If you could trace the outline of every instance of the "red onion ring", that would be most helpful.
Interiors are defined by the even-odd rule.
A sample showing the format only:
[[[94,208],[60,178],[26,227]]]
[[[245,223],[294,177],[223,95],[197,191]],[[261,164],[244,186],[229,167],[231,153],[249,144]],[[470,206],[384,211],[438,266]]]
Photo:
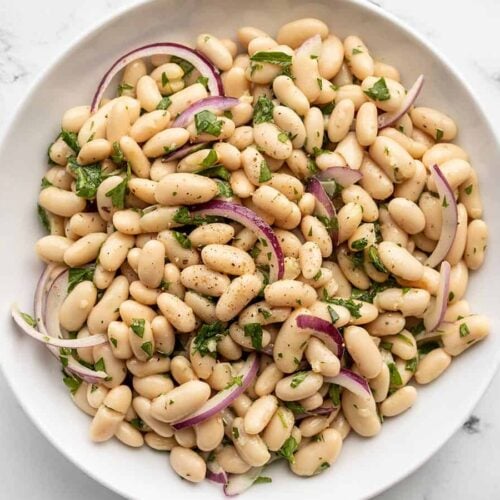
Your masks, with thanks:
[[[438,165],[431,166],[431,174],[435,181],[437,190],[439,195],[442,208],[442,227],[440,237],[434,250],[425,263],[429,267],[434,268],[444,260],[454,242],[457,230],[458,222],[458,211],[454,193],[447,180]]]
[[[316,316],[301,314],[296,317],[297,326],[302,329],[308,329],[312,331],[312,335],[322,340],[329,349],[340,359],[342,358],[344,351],[344,344],[343,337],[335,326],[328,321],[325,320]]]
[[[271,227],[261,218],[251,210],[241,205],[226,201],[218,200],[213,200],[195,208],[192,213],[198,215],[205,215],[218,216],[230,219],[241,224],[256,233],[259,238],[263,238],[267,243],[272,254],[270,274],[270,283],[282,279],[284,272],[284,255],[280,245],[279,241]]]
[[[381,114],[378,118],[378,128],[381,129],[392,125],[400,119],[411,107],[418,96],[423,86],[424,80],[424,76],[420,75],[412,86],[407,93],[405,98],[400,108],[396,111],[392,112],[388,112]]]
[[[448,261],[442,261],[440,269],[440,277],[435,301],[433,306],[426,313],[423,320],[426,331],[429,332],[434,331],[442,321],[445,315],[447,309],[449,293],[451,267]]]
[[[223,489],[225,496],[231,497],[236,496],[242,493],[251,487],[259,476],[260,476],[264,468],[265,467],[251,467],[246,473],[240,474],[230,474],[228,480]]]
[[[256,376],[259,364],[257,356],[253,353],[247,359],[243,367],[238,374],[238,377],[241,377],[241,385],[236,384],[219,392],[211,398],[197,411],[181,420],[171,424],[174,429],[178,430],[196,425],[212,417],[227,407],[240,395],[246,390]]]
[[[329,232],[334,247],[336,247],[338,243],[338,222],[335,208],[331,200],[328,196],[324,188],[319,180],[313,177],[309,181],[306,190],[314,196],[316,200],[314,213],[319,216],[329,218],[332,222]]]
[[[354,170],[348,167],[342,167],[334,166],[322,171],[315,175],[316,178],[321,181],[325,181],[334,180],[338,184],[344,188],[356,183],[363,177],[362,173],[356,170]]]
[[[206,476],[208,480],[216,483],[225,485],[228,481],[228,475],[220,465],[214,458],[213,460],[207,461],[207,472]]]
[[[126,53],[117,60],[113,64],[104,75],[99,83],[91,104],[91,113],[94,113],[98,108],[101,100],[107,88],[115,75],[132,61],[142,57],[148,57],[159,54],[172,55],[176,56],[185,60],[192,64],[200,74],[208,79],[208,87],[211,95],[217,96],[224,94],[223,86],[218,71],[205,56],[186,46],[177,43],[165,42],[157,42],[134,49]]]
[[[161,162],[167,162],[173,160],[179,160],[190,154],[200,150],[206,147],[210,143],[206,142],[194,144],[188,144],[168,154],[162,158]]]
[[[324,382],[336,384],[343,387],[353,393],[361,397],[370,398],[372,394],[369,386],[367,381],[363,377],[352,371],[341,367],[340,373],[336,376],[332,377],[325,377]]]
[[[172,127],[181,127],[185,128],[190,122],[193,119],[194,115],[204,110],[213,109],[224,111],[232,108],[240,103],[239,99],[231,97],[215,96],[210,96],[194,103],[190,106],[175,119],[171,126]]]

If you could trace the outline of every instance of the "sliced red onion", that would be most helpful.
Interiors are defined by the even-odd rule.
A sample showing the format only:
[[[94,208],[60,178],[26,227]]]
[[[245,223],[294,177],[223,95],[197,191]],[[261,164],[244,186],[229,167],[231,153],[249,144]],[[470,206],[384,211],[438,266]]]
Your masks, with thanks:
[[[194,209],[192,213],[199,215],[205,215],[218,216],[230,219],[241,224],[254,232],[260,238],[266,241],[272,256],[270,266],[270,283],[282,279],[284,272],[284,255],[278,239],[275,234],[270,225],[251,210],[241,205],[226,201],[220,200],[212,200]]]
[[[243,367],[237,375],[241,383],[236,383],[230,387],[219,392],[211,398],[197,411],[172,425],[174,429],[178,430],[198,424],[212,417],[227,407],[240,395],[246,390],[256,376],[259,364],[257,356],[253,352],[247,359]]]
[[[115,75],[132,61],[144,57],[148,57],[159,54],[172,55],[183,59],[191,63],[200,74],[208,79],[207,85],[211,95],[217,96],[224,94],[223,86],[218,71],[206,57],[194,50],[186,46],[177,43],[163,42],[159,42],[146,45],[135,49],[128,52],[119,58],[108,70],[102,78],[92,100],[91,107],[91,112],[94,113],[98,108],[101,100],[107,88]]]
[[[66,348],[77,348],[92,347],[107,342],[107,337],[104,335],[95,335],[80,339],[65,339],[48,336],[41,333],[26,322],[22,316],[16,304],[11,306],[11,315],[18,326],[27,334],[38,341],[52,346]]]
[[[208,480],[216,483],[225,485],[228,481],[228,475],[216,460],[214,459],[207,462],[207,472],[206,476]]]
[[[336,327],[328,321],[325,320],[316,316],[302,314],[297,316],[296,321],[298,327],[302,329],[308,329],[312,331],[312,335],[322,340],[329,349],[340,359],[342,358],[344,351],[344,342],[342,336]]]
[[[443,320],[447,309],[449,294],[451,266],[448,261],[442,261],[440,269],[440,277],[436,297],[433,305],[425,315],[423,320],[426,331],[431,332],[435,330]]]
[[[185,157],[190,154],[200,150],[206,147],[210,143],[206,142],[194,144],[188,144],[168,154],[162,158],[161,162],[167,162],[173,160],[179,160]]]
[[[321,55],[322,43],[321,35],[317,34],[305,40],[296,50],[296,55],[315,56]]]
[[[425,263],[429,267],[434,268],[444,260],[450,249],[453,244],[456,235],[458,223],[458,216],[457,205],[454,193],[447,180],[438,165],[431,166],[431,174],[434,178],[439,196],[442,209],[442,225],[440,237],[434,250]]]
[[[329,415],[338,408],[332,406],[330,407],[320,407],[313,410],[302,413],[296,414],[295,416],[295,420],[301,420],[310,416],[327,416]]]
[[[313,177],[309,180],[306,190],[314,196],[316,200],[314,214],[329,219],[331,222],[328,227],[333,246],[337,246],[338,240],[338,222],[335,208],[331,200],[319,180]]]
[[[356,183],[363,177],[362,173],[357,170],[354,170],[348,167],[333,166],[325,170],[320,172],[315,176],[318,180],[323,181],[327,181],[334,180],[338,184],[344,188]]]
[[[325,377],[324,382],[336,384],[343,387],[349,391],[361,397],[370,398],[372,394],[369,386],[367,381],[363,377],[352,371],[341,367],[340,373],[336,376],[332,377]]]
[[[68,294],[67,292],[69,273],[67,267],[64,272],[60,273],[52,283],[47,293],[45,301],[45,305],[43,313],[43,323],[50,337],[60,338],[67,337],[67,332],[62,332],[61,329],[59,317],[59,311],[64,301]]]
[[[213,109],[224,111],[232,108],[240,103],[239,99],[231,97],[215,96],[211,96],[196,102],[190,106],[176,118],[172,124],[172,127],[180,127],[185,128],[190,123],[194,116],[196,114],[204,110]]]
[[[392,125],[400,119],[410,108],[418,96],[422,88],[424,81],[424,76],[420,75],[415,82],[411,88],[409,89],[401,106],[397,111],[392,112],[388,112],[381,114],[378,118],[378,128],[381,129]]]
[[[251,467],[246,473],[240,474],[230,474],[228,480],[223,489],[225,496],[231,497],[232,496],[236,496],[242,493],[251,487],[259,476],[260,476],[263,470],[263,467]]]

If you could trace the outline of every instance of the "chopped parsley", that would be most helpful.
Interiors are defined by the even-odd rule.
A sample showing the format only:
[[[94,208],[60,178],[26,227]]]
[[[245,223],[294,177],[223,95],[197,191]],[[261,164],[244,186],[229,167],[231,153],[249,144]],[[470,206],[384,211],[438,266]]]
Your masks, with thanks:
[[[303,414],[305,413],[305,409],[304,408],[300,403],[296,402],[285,402],[286,407],[291,410],[294,414]]]
[[[224,387],[224,391],[226,389],[228,389],[236,385],[241,387],[243,382],[243,375],[238,375],[234,377],[229,381],[229,383]]]
[[[32,327],[36,327],[37,323],[35,319],[30,315],[28,313],[20,312],[20,314],[23,319],[28,325]]]
[[[339,320],[339,316],[337,312],[329,305],[328,304],[327,308],[332,321],[332,324],[334,324]]]
[[[352,55],[357,55],[363,53],[363,51],[359,48],[355,47],[352,51]]]
[[[41,181],[40,188],[42,190],[54,185],[45,177],[43,177]]]
[[[418,364],[418,358],[416,357],[407,361],[405,365],[405,369],[414,373],[416,372]]]
[[[118,89],[117,91],[119,96],[123,95],[124,91],[129,90],[133,90],[134,88],[135,87],[125,82],[123,82],[118,85]]]
[[[70,268],[68,272],[68,282],[67,293],[69,293],[80,283],[84,281],[92,281],[94,276],[95,266],[90,266],[83,268]]]
[[[95,362],[94,367],[95,371],[101,371],[105,372],[106,370],[104,359],[102,357],[97,361]]]
[[[142,431],[145,429],[145,425],[141,418],[136,417],[138,418],[131,419],[129,423],[135,428],[140,431]]]
[[[278,140],[283,143],[287,143],[289,139],[289,138],[288,134],[284,132],[280,132],[278,135]]]
[[[251,337],[251,342],[254,349],[258,350],[262,350],[262,336],[263,332],[262,327],[259,323],[249,323],[244,325],[245,337]]]
[[[389,369],[390,375],[390,384],[391,388],[395,388],[399,387],[403,385],[402,379],[400,374],[395,363],[393,362],[387,365]]]
[[[213,216],[209,216],[191,215],[187,207],[180,207],[175,213],[173,217],[174,222],[185,225],[201,225],[216,222],[217,218]]]
[[[113,152],[111,156],[112,161],[119,166],[121,166],[124,162],[125,164],[125,158],[122,150],[118,142],[116,141],[112,143]]]
[[[226,198],[229,198],[233,196],[233,191],[229,183],[229,182],[217,179],[216,181],[218,185],[218,190],[219,196]]]
[[[261,484],[270,483],[272,482],[272,478],[264,476],[259,476],[254,480],[253,484]]]
[[[438,348],[441,346],[436,342],[430,342],[426,343],[421,346],[419,346],[418,351],[419,356],[423,356],[427,354],[433,350]]]
[[[189,62],[177,56],[171,56],[170,58],[170,62],[176,64],[181,67],[184,73],[184,79],[188,77],[192,72],[194,70],[194,66]]]
[[[303,371],[299,372],[297,372],[292,379],[290,383],[290,387],[293,388],[297,388],[306,378],[308,374],[307,372]]]
[[[168,108],[171,104],[171,100],[168,96],[164,96],[159,102],[156,108],[156,110],[167,110]]]
[[[107,192],[105,193],[106,197],[110,197],[114,208],[123,209],[125,205],[125,198],[128,193],[128,182],[130,179],[131,175],[129,166],[127,166],[127,174],[119,184]]]
[[[48,232],[52,231],[51,230],[50,223],[47,213],[44,208],[39,205],[37,205],[37,211],[39,219],[42,225],[46,230]]]
[[[269,181],[272,177],[272,173],[270,169],[265,160],[263,160],[260,166],[259,181],[259,183],[263,183]]]
[[[453,301],[453,300],[455,296],[454,292],[452,291],[450,291],[448,296],[448,300],[449,302]]]
[[[61,129],[61,134],[60,136],[65,143],[77,154],[79,153],[80,149],[80,147],[78,141],[78,137],[76,133],[75,132],[71,132],[64,129]]]
[[[265,320],[269,319],[272,315],[271,311],[268,310],[263,308],[259,308],[258,311],[263,316],[264,320]]]
[[[446,208],[447,207],[449,206],[449,203],[446,196],[443,196],[442,207]]]
[[[381,341],[380,343],[380,347],[383,349],[388,350],[386,351],[391,351],[393,346],[393,343],[386,341]]]
[[[208,355],[215,358],[216,356],[216,349],[217,341],[228,332],[225,326],[221,321],[217,321],[209,324],[203,324],[199,330],[193,341],[194,348],[195,352],[199,352],[201,356]]]
[[[459,332],[461,338],[462,338],[469,335],[470,334],[470,330],[467,324],[466,323],[462,323],[461,325],[460,323]]]
[[[228,170],[224,166],[220,165],[214,165],[216,166],[211,166],[207,168],[202,169],[195,172],[196,174],[212,178],[218,178],[225,181],[230,181],[230,174]]]
[[[335,216],[331,218],[326,216],[316,215],[316,217],[325,227],[329,232],[334,231],[338,229],[338,220]]]
[[[189,249],[193,246],[190,239],[183,233],[176,231],[172,231],[172,233],[177,242],[183,247],[181,248]]]
[[[71,156],[68,160],[68,165],[71,170],[76,176],[76,194],[81,197],[88,199],[92,199],[95,198],[97,190],[103,179],[101,165],[98,163],[86,165],[82,165],[78,164],[75,157]]]
[[[390,93],[385,80],[383,77],[375,82],[373,86],[364,92],[367,96],[374,100],[381,101],[385,101],[390,99]]]
[[[154,348],[153,350],[153,345],[151,341],[150,341],[143,343],[141,346],[141,350],[142,350],[147,354],[148,358],[151,358],[153,356]]]
[[[203,76],[199,76],[196,81],[196,83],[200,83],[201,84],[208,90],[208,84],[209,80],[208,77]]]
[[[218,157],[217,153],[214,149],[210,149],[209,151],[203,160],[200,165],[205,168],[207,168],[211,167],[217,163]]]
[[[330,398],[332,402],[335,407],[339,407],[340,405],[340,386],[332,383],[329,388],[328,393]]]
[[[332,101],[321,108],[323,115],[330,115],[335,107],[335,101]]]
[[[397,338],[409,345],[413,347],[413,343],[409,337],[401,333],[400,333],[396,335],[396,339]]]
[[[444,133],[442,129],[437,128],[436,131],[436,141],[440,142],[439,141],[443,138]]]
[[[472,193],[473,189],[473,185],[471,184],[467,186],[464,190],[467,195],[470,195]]]
[[[425,331],[425,326],[423,320],[421,320],[413,326],[409,328],[407,328],[413,335],[417,335]]]
[[[255,105],[253,115],[253,125],[272,121],[273,117],[273,110],[274,106],[271,100],[265,96],[260,96]]]
[[[224,123],[223,121],[217,119],[217,116],[212,112],[208,110],[204,110],[194,115],[196,129],[198,134],[206,133],[213,136],[218,137],[221,133],[222,127]]]
[[[326,291],[327,290],[323,290],[323,294],[322,301],[336,305],[342,306],[348,309],[352,317],[356,319],[361,317],[360,310],[362,306],[362,303],[358,303],[354,302],[352,298],[346,299],[344,298],[330,297]]]
[[[387,273],[388,271],[380,259],[377,248],[375,246],[371,246],[368,251],[368,257],[371,262],[377,271],[384,273]]]
[[[234,427],[232,427],[232,434],[234,439],[238,439],[240,435],[239,432],[238,428]]]
[[[319,89],[322,90],[323,88],[323,82],[322,78],[318,78],[316,79]]]
[[[366,238],[361,238],[357,240],[356,240],[351,243],[351,248],[357,251],[363,250],[368,244],[368,239]]]
[[[284,458],[291,464],[295,464],[295,459],[294,454],[298,448],[298,444],[296,440],[293,436],[290,436],[284,443],[277,453],[279,456]]]
[[[64,376],[63,379],[64,384],[65,384],[72,394],[74,395],[80,386],[82,382],[83,381],[79,378],[75,376]]]
[[[289,66],[292,62],[292,56],[283,52],[277,51],[260,51],[253,54],[249,59],[254,62],[275,64],[282,66]]]
[[[133,318],[130,327],[134,334],[140,337],[141,338],[143,338],[144,334],[145,326],[145,319],[143,319]]]
[[[319,169],[316,163],[313,158],[308,158],[307,161],[307,168],[311,175],[315,175],[319,170]]]
[[[326,153],[330,153],[331,151],[316,147],[314,147],[313,150],[313,155],[316,157]]]

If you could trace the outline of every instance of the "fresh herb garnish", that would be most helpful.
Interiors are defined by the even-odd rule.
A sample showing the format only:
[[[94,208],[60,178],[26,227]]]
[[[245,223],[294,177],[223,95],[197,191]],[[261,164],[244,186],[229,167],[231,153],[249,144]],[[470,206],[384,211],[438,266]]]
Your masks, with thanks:
[[[141,350],[142,350],[147,354],[148,358],[151,358],[153,355],[153,345],[151,341],[147,341],[149,342],[146,342],[141,345]]]
[[[217,165],[199,170],[194,173],[201,175],[212,178],[218,178],[225,181],[230,181],[230,174],[228,170],[224,166],[220,165]]]
[[[303,371],[299,372],[297,372],[293,377],[290,383],[290,387],[293,388],[297,388],[306,378],[308,374],[307,372]]]
[[[339,316],[337,312],[329,305],[327,308],[332,321],[332,324],[334,324],[339,320]]]
[[[405,369],[414,373],[416,372],[418,364],[418,358],[416,357],[407,361],[405,365]]]
[[[223,121],[217,119],[217,116],[212,112],[208,110],[204,110],[194,115],[196,129],[198,134],[206,133],[213,136],[218,137],[221,133],[222,127],[224,123]]]
[[[258,350],[262,350],[262,336],[263,332],[262,327],[259,323],[249,323],[244,325],[245,337],[251,337],[251,342],[254,349]]]
[[[368,255],[369,259],[377,271],[384,273],[387,273],[388,271],[382,262],[379,256],[377,248],[375,246],[371,246],[368,251]]]
[[[61,134],[60,136],[65,143],[77,154],[78,154],[80,150],[80,146],[78,142],[78,137],[76,133],[75,132],[71,132],[64,129],[61,129]]]
[[[390,99],[390,93],[385,80],[383,77],[375,82],[373,86],[364,92],[367,96],[374,100],[381,101],[385,101]]]
[[[459,334],[461,338],[462,338],[469,335],[470,334],[470,330],[467,324],[465,323],[461,323],[459,327]]]
[[[284,132],[280,132],[278,135],[278,140],[283,143],[287,143],[289,139],[289,138],[288,134]]]
[[[443,138],[444,133],[442,129],[437,128],[436,131],[436,141],[440,142],[439,141]]]
[[[273,120],[273,111],[274,105],[270,99],[265,96],[260,96],[255,105],[253,115],[253,125],[260,124],[260,123],[269,122]]]
[[[272,478],[264,476],[258,476],[253,483],[254,484],[261,484],[270,483],[272,482]]]
[[[208,90],[208,84],[209,80],[208,77],[203,76],[199,76],[196,81],[196,83],[200,83],[201,84]]]
[[[80,283],[84,281],[92,281],[94,276],[95,269],[94,265],[88,267],[82,268],[70,268],[68,272],[68,282],[67,293],[69,293]]]
[[[171,100],[168,96],[164,96],[159,102],[156,108],[156,110],[167,110],[168,108],[171,104]]]
[[[228,389],[236,385],[241,387],[243,382],[243,375],[239,375],[232,377],[232,378],[229,382],[224,388],[224,390]]]
[[[49,234],[51,230],[50,223],[47,213],[44,208],[39,205],[37,205],[37,211],[39,219],[42,225],[46,230]]]
[[[329,232],[334,231],[338,229],[338,220],[335,216],[331,218],[326,216],[316,215],[316,217],[325,227]]]
[[[304,408],[300,403],[296,402],[285,402],[286,407],[291,410],[294,414],[303,414],[305,413],[305,409]]]
[[[197,352],[202,356],[208,355],[215,358],[216,356],[216,347],[218,340],[222,338],[227,332],[226,326],[221,321],[215,321],[217,322],[202,325],[193,341],[194,349]]]
[[[94,367],[95,371],[101,371],[106,372],[106,369],[104,360],[102,357],[97,361],[95,362]]]
[[[143,338],[144,334],[145,326],[145,319],[133,318],[131,322],[131,323],[130,327],[134,334],[140,337],[141,338]]]
[[[361,317],[360,310],[362,306],[362,303],[358,303],[354,302],[351,298],[347,299],[344,298],[330,297],[326,291],[327,290],[323,290],[323,294],[322,301],[336,305],[342,306],[348,309],[352,317],[356,319]]]
[[[192,72],[194,70],[194,66],[189,62],[177,56],[171,56],[170,58],[170,62],[176,64],[180,66],[184,73],[183,79],[184,77],[184,79],[188,77]]]
[[[172,231],[172,233],[177,242],[183,247],[181,248],[189,249],[193,246],[190,239],[183,233],[176,231]]]
[[[23,319],[28,325],[32,327],[36,327],[37,323],[35,319],[30,315],[28,313],[20,312],[20,314]]]
[[[201,225],[209,223],[217,222],[217,217],[213,216],[209,216],[191,215],[187,207],[180,207],[175,213],[173,217],[174,222],[185,225]]]
[[[249,59],[254,62],[267,63],[274,64],[282,66],[289,66],[292,62],[292,56],[283,52],[275,51],[260,51],[253,54]]]
[[[336,384],[330,384],[330,386],[328,392],[330,398],[334,406],[336,407],[340,406],[340,386]]]
[[[125,90],[133,90],[134,88],[135,87],[125,82],[123,82],[118,85],[118,89],[117,90],[118,96],[122,96]]]
[[[391,388],[395,388],[399,387],[403,385],[402,379],[400,374],[395,363],[391,362],[393,363],[388,363],[388,366],[390,374],[390,384]]]
[[[298,448],[298,444],[296,440],[293,436],[290,436],[284,443],[277,453],[280,456],[284,458],[291,464],[295,464],[295,459],[294,454]]]
[[[74,395],[80,386],[82,382],[83,381],[79,378],[80,377],[67,375],[63,377],[63,381],[64,383],[73,395]]]
[[[128,183],[131,176],[130,168],[127,164],[127,174],[119,184],[107,192],[105,193],[106,197],[110,197],[114,208],[123,209],[125,205],[125,198],[128,193]]]
[[[205,168],[207,168],[211,167],[216,164],[218,160],[218,156],[215,150],[211,148],[203,160],[200,165]]]
[[[233,196],[233,191],[229,183],[229,182],[217,179],[216,181],[218,185],[218,192],[219,196],[226,198],[229,198]]]
[[[265,160],[263,160],[260,166],[259,181],[259,183],[263,183],[269,181],[272,177],[272,173],[270,169]]]
[[[365,236],[365,238],[361,238],[352,242],[351,245],[352,249],[359,251],[363,250],[368,244],[368,240]]]

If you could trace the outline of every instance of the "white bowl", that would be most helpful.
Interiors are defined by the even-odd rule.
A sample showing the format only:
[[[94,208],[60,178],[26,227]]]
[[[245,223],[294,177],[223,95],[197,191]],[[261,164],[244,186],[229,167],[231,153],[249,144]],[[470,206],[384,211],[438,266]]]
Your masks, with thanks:
[[[61,114],[69,107],[90,102],[96,84],[108,66],[121,54],[144,43],[156,41],[178,41],[192,44],[197,33],[209,32],[226,37],[234,37],[238,26],[253,25],[273,33],[283,23],[300,17],[313,16],[325,20],[338,35],[359,34],[377,57],[398,67],[407,86],[422,72],[427,80],[418,102],[441,109],[455,118],[460,128],[458,143],[468,151],[481,180],[481,188],[491,235],[487,260],[480,273],[472,275],[468,295],[473,311],[487,314],[491,319],[493,333],[500,322],[496,277],[500,275],[498,230],[499,198],[498,194],[500,151],[491,127],[464,79],[415,32],[393,17],[368,3],[359,1],[323,0],[312,2],[281,0],[223,1],[161,0],[133,7],[100,25],[85,36],[36,81],[9,127],[0,150],[2,195],[0,205],[3,237],[0,252],[3,268],[0,289],[3,337],[0,358],[4,373],[20,403],[43,434],[63,453],[89,475],[125,497],[155,499],[164,495],[181,498],[221,498],[222,491],[208,482],[195,486],[180,480],[169,468],[166,456],[147,449],[132,450],[115,441],[98,446],[88,440],[89,419],[73,405],[61,380],[60,367],[44,348],[15,329],[8,315],[8,306],[16,299],[25,311],[31,308],[34,287],[42,268],[33,251],[34,242],[42,234],[36,216],[36,199],[40,180],[46,168],[46,148],[58,133]],[[270,494],[283,499],[327,496],[331,498],[356,499],[369,497],[382,491],[412,472],[433,454],[453,433],[466,418],[487,387],[499,363],[500,336],[492,336],[455,360],[445,375],[428,387],[420,388],[417,405],[398,419],[387,419],[381,433],[370,441],[350,435],[337,463],[321,475],[305,480],[292,475],[283,465],[273,465],[266,474],[273,476],[273,485],[255,486],[244,495],[250,499]]]

